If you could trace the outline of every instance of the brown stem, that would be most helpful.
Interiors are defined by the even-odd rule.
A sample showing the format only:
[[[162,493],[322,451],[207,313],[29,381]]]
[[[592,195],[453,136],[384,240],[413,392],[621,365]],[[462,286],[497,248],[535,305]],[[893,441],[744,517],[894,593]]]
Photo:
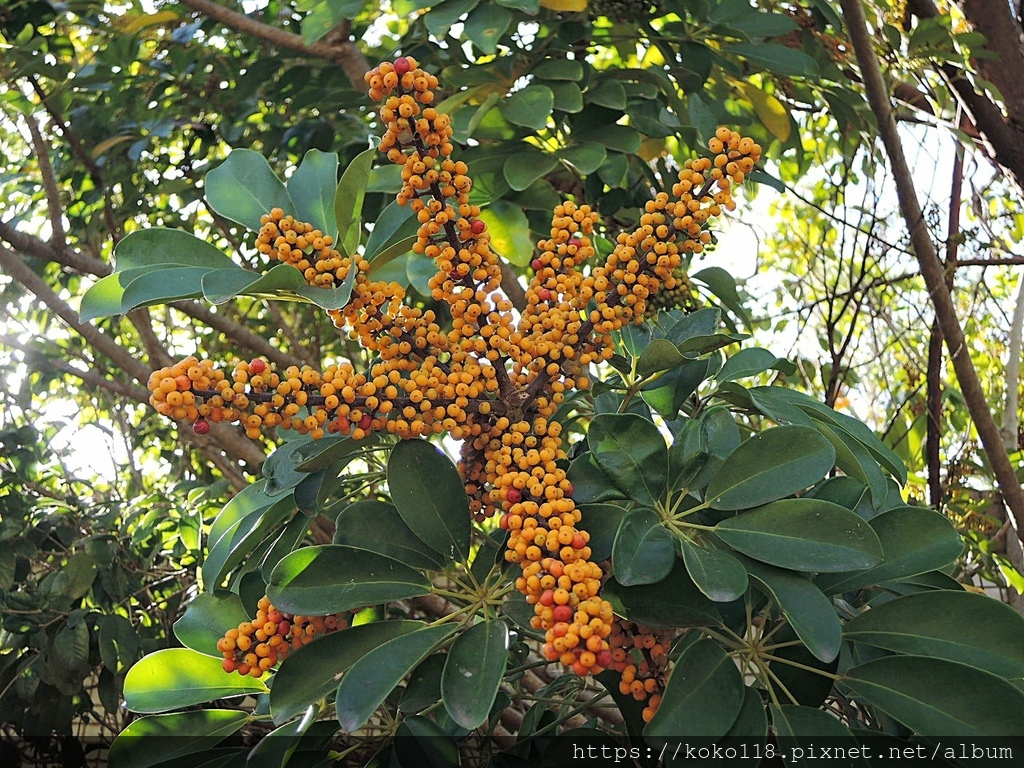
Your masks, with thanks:
[[[306,46],[301,36],[268,25],[210,0],[181,0],[181,4],[242,33],[251,35],[275,46],[288,49],[304,55],[319,58],[340,66],[352,85],[360,89],[363,85],[363,74],[371,68],[353,42],[346,40],[322,40]]]
[[[63,225],[63,209],[58,186],[49,157],[49,148],[44,141],[38,125],[32,116],[26,116],[26,122],[30,133],[33,150],[36,156],[47,202],[52,233],[50,242],[59,247],[66,245],[66,235]]]
[[[989,409],[985,394],[968,351],[967,344],[948,289],[942,267],[918,202],[911,172],[906,160],[884,81],[860,0],[841,0],[841,6],[864,82],[867,98],[878,122],[879,132],[891,164],[902,213],[911,234],[911,242],[934,307],[962,392],[1004,499],[1017,524],[1018,534],[1024,541],[1024,494],[1001,440],[1001,436]]]

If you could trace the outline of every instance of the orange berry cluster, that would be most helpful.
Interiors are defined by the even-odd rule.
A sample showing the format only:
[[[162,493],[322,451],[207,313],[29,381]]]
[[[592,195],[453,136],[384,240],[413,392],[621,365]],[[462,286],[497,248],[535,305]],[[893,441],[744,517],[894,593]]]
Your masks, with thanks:
[[[405,438],[443,433],[463,442],[460,465],[472,513],[478,522],[501,510],[500,526],[509,531],[505,559],[522,567],[516,585],[534,607],[533,627],[545,631],[544,656],[585,675],[613,667],[613,610],[600,595],[602,570],[595,564],[566,473],[560,423],[553,418],[567,391],[589,387],[589,365],[609,359],[614,349],[612,334],[630,322],[642,322],[650,297],[680,287],[683,255],[700,252],[712,237],[706,229],[709,219],[735,207],[730,191],[760,159],[760,146],[723,127],[709,144],[716,157],[687,160],[672,191],[649,200],[636,231],[621,234],[605,264],[592,265],[597,212],[568,200],[555,208],[549,237],[539,242],[525,307],[516,319],[511,302],[498,291],[502,273],[478,207],[470,203],[471,181],[466,164],[452,160],[451,119],[432,106],[438,80],[404,56],[366,73],[370,96],[378,102],[385,130],[379,149],[402,168],[403,187],[396,198],[415,212],[419,225],[415,252],[433,260],[437,270],[430,283],[433,300],[446,304],[452,321],[444,327],[434,311],[407,306],[401,285],[368,279],[366,261],[348,262],[311,226],[274,211],[265,219],[259,242],[262,251],[300,267],[311,284],[332,284],[356,271],[350,302],[329,316],[377,359],[368,373],[357,373],[348,362],[320,371],[292,368],[279,375],[262,359],[239,363],[230,378],[194,358],[153,374],[153,406],[176,418],[196,418],[196,429],[210,421],[243,419],[247,434],[258,437],[263,426],[295,429],[316,438],[334,430],[359,438],[381,429]]]
[[[676,634],[676,630],[651,628],[621,619],[616,619],[609,639],[612,659],[611,667],[622,674],[619,687],[622,695],[631,695],[636,701],[648,701],[642,713],[643,718],[647,723],[653,718],[661,701],[668,673],[668,653]]]
[[[217,649],[223,656],[222,667],[225,672],[260,677],[287,657],[292,650],[296,650],[321,635],[346,628],[349,624],[349,614],[345,613],[311,617],[281,612],[272,605],[268,597],[264,596],[259,600],[257,613],[253,620],[240,623],[237,628],[229,629],[217,643]]]
[[[262,226],[257,237],[257,248],[260,253],[294,266],[301,271],[309,284],[316,287],[331,288],[341,283],[349,274],[350,260],[333,247],[333,237],[324,234],[308,222],[299,222],[279,208],[275,208],[260,218]]]

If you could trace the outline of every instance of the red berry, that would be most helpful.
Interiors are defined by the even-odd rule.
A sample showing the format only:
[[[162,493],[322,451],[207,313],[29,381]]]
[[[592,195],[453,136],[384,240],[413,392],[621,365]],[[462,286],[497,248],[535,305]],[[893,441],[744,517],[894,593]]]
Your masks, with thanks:
[[[550,606],[554,604],[554,590],[548,589],[541,593],[538,602],[543,606]]]
[[[587,545],[587,541],[585,537],[579,533],[575,533],[572,539],[571,546],[576,550],[583,549]]]
[[[372,421],[372,417],[368,414],[363,415],[358,424],[359,429],[367,430],[370,428]]]
[[[539,300],[545,302],[551,299],[551,291],[546,288],[539,288],[537,291],[537,296]]]
[[[568,487],[565,491],[565,495],[569,497],[573,496],[574,490],[574,486],[570,483],[569,482]]]
[[[472,222],[470,229],[473,235],[479,235],[483,233],[486,229],[486,225],[484,221],[479,219],[477,219]]]
[[[210,429],[210,422],[203,418],[199,418],[193,424],[193,431],[197,434],[203,435],[209,433]]]
[[[508,521],[509,516],[507,512],[501,515],[499,522],[499,528],[505,530],[509,530],[509,526]]]
[[[572,620],[574,613],[572,608],[567,605],[559,605],[554,608],[553,615],[554,622],[569,622]]]
[[[265,372],[268,366],[265,361],[259,358],[255,358],[249,362],[249,369],[251,373],[259,375]]]
[[[513,488],[509,488],[506,493],[506,499],[510,504],[514,504],[519,503],[522,499],[522,493],[519,489]]]
[[[538,271],[543,268],[544,264],[540,258],[532,259],[531,266],[534,270],[534,271]]]
[[[611,652],[608,650],[603,650],[596,654],[597,665],[608,669],[613,661]]]
[[[351,423],[349,419],[345,416],[339,416],[337,419],[338,428],[341,433],[348,433],[351,428]]]
[[[580,247],[582,245],[582,241],[577,238],[571,238],[567,243],[567,245],[572,246]]]
[[[394,61],[394,70],[400,77],[408,72],[411,68],[410,63],[406,57],[400,57]]]

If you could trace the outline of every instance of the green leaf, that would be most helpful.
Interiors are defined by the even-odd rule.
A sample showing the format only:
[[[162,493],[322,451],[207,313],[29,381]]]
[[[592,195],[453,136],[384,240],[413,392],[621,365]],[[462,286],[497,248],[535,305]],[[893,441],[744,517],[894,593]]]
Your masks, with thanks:
[[[827,663],[833,661],[838,655],[842,639],[841,635],[842,627],[832,603],[813,582],[799,574],[743,558],[743,563],[750,577],[761,591],[775,601],[799,638],[816,658]]]
[[[620,111],[625,110],[627,103],[625,88],[619,80],[606,77],[599,80],[597,84],[586,91],[585,97],[587,102],[611,109]]]
[[[621,500],[626,498],[624,493],[614,484],[612,480],[596,462],[592,453],[588,452],[576,458],[571,464],[567,477],[574,487],[573,498],[577,504],[583,504]]]
[[[883,548],[870,525],[853,512],[840,505],[814,498],[801,498],[776,501],[719,522],[715,530],[716,535],[728,545],[754,559],[791,570],[811,572],[842,572],[873,567],[883,561]]]
[[[740,350],[726,361],[715,377],[719,382],[723,383],[753,376],[768,370],[773,369],[782,371],[788,375],[795,374],[796,366],[790,361],[777,357],[766,349],[755,347]]]
[[[497,43],[508,28],[513,18],[511,11],[496,4],[484,3],[472,11],[464,23],[463,39],[472,42],[474,46],[487,55],[493,55],[497,50]]]
[[[423,628],[424,624],[418,621],[400,620],[363,624],[325,635],[291,653],[275,675],[270,697],[270,707],[276,723],[284,722],[302,713],[311,704],[323,699],[336,689],[339,677],[365,655],[387,641]]]
[[[706,491],[706,498],[712,509],[737,510],[756,506],[779,499],[806,488],[820,479],[835,465],[835,451],[831,444],[815,430],[799,426],[783,426],[766,430],[756,434],[744,442],[729,455],[711,480]]]
[[[371,167],[377,152],[373,147],[362,152],[353,159],[343,173],[335,191],[333,201],[334,218],[338,234],[338,248],[344,255],[353,256],[359,243],[361,232],[361,215]]]
[[[512,190],[521,191],[527,189],[533,182],[547,174],[559,164],[556,156],[529,147],[520,152],[509,156],[503,166],[503,173]]]
[[[614,606],[615,613],[637,623],[657,627],[679,627],[712,626],[721,624],[721,617],[713,603],[698,590],[681,561],[677,559],[669,576],[655,584],[632,587],[621,586],[613,577],[606,582],[600,594]]]
[[[663,526],[656,512],[651,508],[641,507],[630,511],[622,518],[612,549],[612,563],[614,576],[622,586],[632,586],[655,583],[665,578],[672,569],[676,558],[675,536]]]
[[[645,738],[660,737],[672,738],[702,737],[717,740],[727,733],[740,712],[746,693],[742,677],[732,658],[713,640],[701,639],[687,647],[675,664],[667,682],[660,706],[644,732]]]
[[[423,440],[404,440],[395,445],[389,458],[387,468],[387,478],[393,502],[402,518],[415,535],[432,549],[448,559],[464,561],[468,558],[470,539],[470,517],[465,488],[455,465],[433,445]]]
[[[922,507],[900,506],[878,515],[868,521],[881,543],[884,553],[884,561],[875,567],[851,573],[823,575],[818,577],[817,582],[821,589],[830,594],[848,591],[879,583],[908,577],[943,568],[953,562],[963,550],[963,543],[955,528],[943,515]]]
[[[139,637],[134,627],[128,619],[116,614],[109,614],[102,617],[99,621],[99,629],[98,644],[101,659],[105,667],[115,674],[121,674],[137,660],[140,652],[140,644]]]
[[[278,264],[265,273],[258,273],[240,268],[211,270],[202,277],[202,292],[206,299],[216,304],[223,303],[239,295],[253,296],[272,299],[300,300],[310,302],[326,310],[337,309],[345,306],[348,302],[357,273],[355,269],[351,270],[343,283],[332,289],[309,286],[302,273],[291,264]]]
[[[124,688],[125,706],[131,711],[144,714],[160,712],[224,698],[254,693],[266,693],[269,689],[260,679],[224,672],[221,666],[222,659],[207,655],[185,648],[171,648],[151,653],[133,665],[125,677]]]
[[[291,498],[286,497],[276,503],[266,504],[238,519],[226,518],[224,525],[218,525],[224,515],[224,511],[218,516],[210,535],[208,553],[202,567],[202,576],[207,589],[219,588],[227,574],[247,557],[265,537],[275,528],[286,521],[296,510]]]
[[[701,546],[686,540],[681,540],[683,560],[688,573],[702,593],[715,602],[730,602],[739,598],[745,593],[748,585],[747,573],[742,564],[728,552],[708,546]]]
[[[558,156],[561,160],[570,164],[582,175],[587,175],[592,173],[604,163],[607,157],[607,151],[603,145],[596,141],[586,141],[572,144],[558,151]]]
[[[719,267],[709,267],[690,274],[691,280],[704,284],[720,301],[722,305],[749,327],[750,323],[749,316],[739,296],[734,278],[725,270]]]
[[[545,84],[552,90],[554,97],[554,109],[570,113],[580,113],[583,109],[583,101],[582,92],[576,82],[557,82],[549,81]]]
[[[89,668],[89,656],[90,634],[89,628],[79,615],[78,621],[67,620],[58,630],[53,640],[52,649],[54,658],[60,665],[65,673],[86,672]]]
[[[190,298],[196,298],[202,295],[202,280],[211,270],[200,267],[176,267],[169,266],[149,270],[131,280],[125,287],[121,297],[120,313],[124,314],[136,308]]]
[[[596,463],[628,497],[644,505],[653,507],[665,492],[668,463],[668,450],[664,438],[652,422],[634,414],[601,414],[592,420],[587,438],[590,449]]]
[[[413,715],[404,719],[395,731],[395,736],[392,746],[393,751],[392,755],[393,765],[408,766],[422,766],[422,768],[457,768],[461,763],[459,748],[455,740],[447,731],[452,730],[451,724],[438,718],[447,727],[443,728],[425,716]]]
[[[755,11],[740,18],[732,19],[727,22],[729,28],[742,32],[751,37],[762,38],[781,36],[800,27],[791,16],[781,13],[761,13]]]
[[[248,723],[250,719],[248,713],[242,711],[208,709],[174,714],[145,717],[133,721],[117,737],[110,748],[107,759],[109,765],[113,768],[148,768],[190,755],[206,752]],[[155,750],[153,744],[161,744],[162,748]],[[194,757],[189,764],[196,765]]]
[[[393,201],[387,205],[374,222],[374,227],[368,238],[364,248],[364,258],[371,262],[374,268],[384,265],[382,260],[380,264],[374,263],[380,260],[384,252],[398,243],[407,241],[410,237],[415,238],[419,225],[417,220],[409,206],[400,206],[397,201]],[[395,257],[402,254],[396,252]]]
[[[579,132],[574,137],[577,141],[584,142],[596,141],[607,149],[626,154],[634,154],[639,152],[642,142],[642,134],[634,128],[626,125],[612,124]]]
[[[1024,619],[1006,604],[989,597],[964,591],[932,591],[909,595],[876,605],[845,624],[843,634],[847,639],[904,654],[935,657],[970,665],[1007,679],[1024,677]]]
[[[203,654],[220,657],[216,645],[226,630],[238,626],[240,623],[251,620],[238,595],[230,592],[218,591],[201,593],[189,604],[185,612],[173,625],[174,636],[186,647]]]
[[[613,544],[623,518],[626,513],[622,507],[612,504],[595,503],[591,504],[577,504],[582,517],[576,527],[588,533],[590,537],[588,543],[591,550],[590,560],[594,562],[601,562],[611,557]]]
[[[216,247],[184,231],[157,227],[133,231],[125,236],[115,247],[114,254],[117,272],[136,269],[163,267],[193,267],[209,269],[236,267],[235,263]]]
[[[939,659],[915,656],[890,656],[871,661],[847,670],[841,682],[858,699],[877,707],[919,735],[929,737],[1024,736],[1024,692],[999,677],[963,664]]]
[[[776,43],[732,43],[722,46],[725,52],[734,54],[777,75],[785,76],[814,77],[818,76],[818,67],[815,60],[801,51]]]
[[[120,314],[123,294],[125,288],[131,280],[149,271],[148,267],[115,272],[102,278],[90,287],[82,297],[79,310],[79,320],[84,323],[94,319],[109,317]]]
[[[578,82],[583,79],[584,73],[583,65],[578,61],[565,58],[545,58],[532,71],[533,76],[540,79]]]
[[[440,40],[446,37],[452,25],[458,21],[463,15],[469,12],[479,4],[480,0],[446,0],[442,3],[436,4],[425,14],[421,17],[431,35]]]
[[[367,653],[354,663],[344,675],[337,690],[336,709],[337,718],[342,728],[350,732],[360,728],[406,675],[410,672],[442,641],[456,631],[455,627],[442,625],[433,627],[426,627],[388,640]]]
[[[310,11],[303,19],[301,25],[302,40],[305,45],[310,46],[327,34],[330,30],[343,20],[355,18],[360,12],[365,4],[364,0],[302,0],[297,4],[300,10]]]
[[[711,358],[689,361],[675,369],[659,377],[654,384],[649,385],[640,392],[644,401],[653,408],[665,419],[670,421],[675,419],[687,401],[705,379],[707,375]],[[669,343],[663,340],[657,340],[651,345]]]
[[[533,255],[533,244],[529,236],[529,224],[528,220],[520,207],[506,200],[497,200],[481,211],[480,218],[486,223],[492,249],[507,260],[518,266],[523,266],[529,263]]]
[[[302,221],[311,223],[324,234],[335,238],[337,232],[333,204],[338,181],[338,171],[339,161],[336,153],[327,153],[314,148],[307,151],[299,166],[288,180],[286,186],[295,207],[296,218]]]
[[[424,661],[419,664],[410,676],[398,704],[398,710],[404,714],[413,714],[421,711],[441,700],[441,679],[448,654],[441,652],[427,657]]]
[[[464,728],[471,730],[481,725],[487,718],[493,705],[504,675],[508,658],[509,640],[507,626],[503,621],[484,621],[471,627],[454,641],[447,656],[441,680],[441,692],[446,710],[455,722]]]
[[[285,612],[307,615],[323,615],[390,601],[427,594],[432,588],[430,581],[419,572],[399,561],[366,550],[340,545],[321,545],[299,549],[284,557],[273,570],[267,586],[267,594],[275,606]]]
[[[554,94],[546,85],[532,84],[510,95],[499,104],[499,109],[506,120],[511,123],[536,130],[540,130],[545,127],[554,107]]]
[[[786,764],[808,767],[816,765],[817,760],[805,760],[803,756],[813,754],[813,746],[826,739],[829,745],[844,751],[855,749],[859,751],[851,753],[860,756],[855,759],[851,757],[843,761],[843,766],[868,766],[869,764],[859,749],[861,745],[850,730],[834,716],[822,710],[804,706],[769,704],[772,717],[772,724],[780,747],[795,755],[794,759],[787,760]]]
[[[846,475],[861,481],[870,487],[872,499],[881,499],[885,497],[887,490],[886,480],[876,460],[860,442],[844,431],[824,423],[812,414],[817,430],[830,441],[836,452],[836,464]]]
[[[346,507],[338,517],[333,543],[368,550],[397,560],[417,569],[438,570],[443,568],[446,561],[417,537],[405,522],[393,505],[373,499],[364,499],[355,502]]]
[[[664,339],[655,339],[643,350],[637,360],[636,367],[636,372],[639,377],[645,378],[657,372],[672,369],[688,361],[671,341]]]
[[[209,204],[219,215],[255,231],[261,228],[260,218],[276,207],[280,207],[287,213],[294,213],[294,206],[287,189],[271,168],[265,157],[258,152],[247,149],[234,149],[222,164],[208,173],[205,182],[206,197]]]

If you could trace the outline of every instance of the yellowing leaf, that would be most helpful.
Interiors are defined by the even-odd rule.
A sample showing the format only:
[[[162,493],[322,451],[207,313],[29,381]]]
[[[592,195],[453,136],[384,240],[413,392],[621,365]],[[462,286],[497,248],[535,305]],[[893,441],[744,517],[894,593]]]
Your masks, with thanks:
[[[588,5],[588,0],[540,0],[540,5],[545,8],[558,12],[579,12],[585,10]]]
[[[655,158],[666,154],[666,143],[664,138],[648,138],[643,141],[638,154],[644,161],[649,163]]]
[[[760,120],[771,133],[783,143],[787,140],[791,132],[791,123],[787,109],[780,100],[757,87],[748,83],[739,83],[739,87],[744,96],[751,102]]]
[[[170,10],[165,10],[156,13],[148,14],[127,14],[113,19],[113,24],[118,30],[129,34],[133,34],[147,27],[180,21],[180,17],[177,12]]]
[[[100,157],[114,147],[124,142],[137,140],[137,135],[123,135],[121,136],[116,136],[101,142],[92,150],[92,157],[95,159]]]

